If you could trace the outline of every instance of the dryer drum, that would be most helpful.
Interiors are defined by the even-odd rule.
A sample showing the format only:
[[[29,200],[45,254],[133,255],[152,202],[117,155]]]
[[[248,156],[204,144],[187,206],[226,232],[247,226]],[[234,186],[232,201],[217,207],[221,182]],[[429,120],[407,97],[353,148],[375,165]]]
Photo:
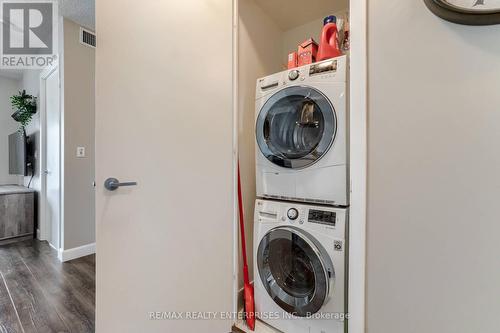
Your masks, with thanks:
[[[333,265],[326,252],[307,232],[291,227],[280,227],[270,230],[261,241],[258,248],[257,257],[258,270],[262,282],[270,297],[285,311],[299,317],[311,316],[320,310],[327,301],[332,290],[335,277]]]
[[[284,168],[299,169],[307,167],[313,164],[323,157],[329,150],[335,138],[337,126],[335,110],[327,98],[320,92],[314,88],[301,86],[294,86],[283,89],[269,98],[260,111],[256,124],[256,137],[259,148],[265,157],[273,163]]]

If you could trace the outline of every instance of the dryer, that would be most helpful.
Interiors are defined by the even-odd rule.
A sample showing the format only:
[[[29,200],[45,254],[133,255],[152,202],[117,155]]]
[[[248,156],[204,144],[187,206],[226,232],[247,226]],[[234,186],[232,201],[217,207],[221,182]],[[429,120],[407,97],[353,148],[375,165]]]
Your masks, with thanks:
[[[348,165],[348,92],[347,79],[348,65],[346,56],[340,57],[278,73],[258,80],[256,90],[256,184],[258,197],[318,203],[341,206],[349,206]]]
[[[266,200],[257,200],[255,209],[254,244],[254,280],[256,313],[259,318],[268,324],[286,333],[344,333],[347,309],[346,272],[347,259],[346,257],[347,241],[346,233],[348,220],[348,209],[320,206],[316,206]]]

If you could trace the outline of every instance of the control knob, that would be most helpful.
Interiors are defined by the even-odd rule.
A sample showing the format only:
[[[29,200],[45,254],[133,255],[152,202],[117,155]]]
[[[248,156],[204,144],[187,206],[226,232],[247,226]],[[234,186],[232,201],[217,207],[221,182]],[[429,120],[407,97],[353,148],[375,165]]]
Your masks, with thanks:
[[[288,75],[288,78],[292,81],[296,80],[300,76],[300,72],[297,70],[292,70],[294,71],[290,71]]]
[[[287,213],[288,218],[293,221],[294,220],[296,220],[298,218],[299,214],[298,210],[294,208],[290,208]]]

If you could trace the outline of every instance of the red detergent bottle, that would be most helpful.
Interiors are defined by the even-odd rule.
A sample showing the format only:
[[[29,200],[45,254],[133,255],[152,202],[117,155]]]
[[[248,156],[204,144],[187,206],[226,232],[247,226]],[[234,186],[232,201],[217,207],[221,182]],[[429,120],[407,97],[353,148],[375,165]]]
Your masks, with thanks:
[[[335,57],[341,56],[342,53],[339,47],[339,36],[337,27],[336,22],[336,16],[329,16],[324,19],[324,26],[322,30],[321,38],[319,47],[317,55],[317,61],[320,61]]]

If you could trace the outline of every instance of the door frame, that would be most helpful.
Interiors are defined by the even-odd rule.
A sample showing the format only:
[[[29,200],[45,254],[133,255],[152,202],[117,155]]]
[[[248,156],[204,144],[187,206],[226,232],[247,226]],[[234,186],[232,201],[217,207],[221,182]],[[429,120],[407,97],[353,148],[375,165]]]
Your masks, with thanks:
[[[348,311],[350,315],[348,322],[348,332],[353,333],[365,333],[366,323],[366,231],[367,209],[367,132],[368,98],[367,4],[367,0],[350,0],[350,33],[351,38],[350,71],[350,167],[351,201],[349,219],[349,251],[348,280]],[[238,157],[238,138],[239,110],[238,99],[239,93],[238,80],[239,76],[238,65],[239,30],[238,25],[239,19],[238,0],[233,0],[233,184],[235,184],[234,193],[236,193]],[[235,314],[238,309],[238,296],[240,292],[238,287],[239,265],[239,239],[238,204],[236,194],[234,198],[233,249],[233,310]]]
[[[232,0],[233,10],[232,42],[233,46],[232,55],[233,64],[232,73],[232,95],[233,101],[232,105],[233,109],[233,166],[233,250],[233,288],[232,311],[234,314],[238,313],[238,301],[239,297],[242,293],[239,288],[239,265],[240,261],[239,256],[240,239],[239,224],[239,216],[238,187],[239,161],[239,83],[238,85],[239,76],[239,0]]]
[[[350,0],[350,32],[351,40],[350,71],[350,171],[351,193],[350,198],[351,202],[349,218],[349,238],[348,301],[348,311],[350,315],[348,322],[348,332],[353,333],[364,333],[366,328],[366,235],[367,213],[367,149],[368,81],[367,7],[367,0]]]
[[[47,197],[46,193],[47,187],[47,178],[45,172],[47,165],[47,161],[46,157],[47,151],[47,120],[46,97],[46,80],[57,70],[59,70],[59,119],[60,123],[59,144],[60,148],[59,161],[59,168],[60,172],[59,177],[60,185],[59,198],[60,202],[59,219],[59,249],[55,249],[59,252],[60,248],[62,248],[64,219],[63,216],[64,208],[63,194],[64,188],[63,184],[64,166],[62,162],[64,154],[63,145],[63,117],[61,73],[58,59],[51,66],[43,70],[40,75],[40,145],[39,149],[40,153],[40,176],[41,178],[39,230],[37,230],[37,238],[40,240],[48,240],[50,227],[46,218],[46,213]]]

